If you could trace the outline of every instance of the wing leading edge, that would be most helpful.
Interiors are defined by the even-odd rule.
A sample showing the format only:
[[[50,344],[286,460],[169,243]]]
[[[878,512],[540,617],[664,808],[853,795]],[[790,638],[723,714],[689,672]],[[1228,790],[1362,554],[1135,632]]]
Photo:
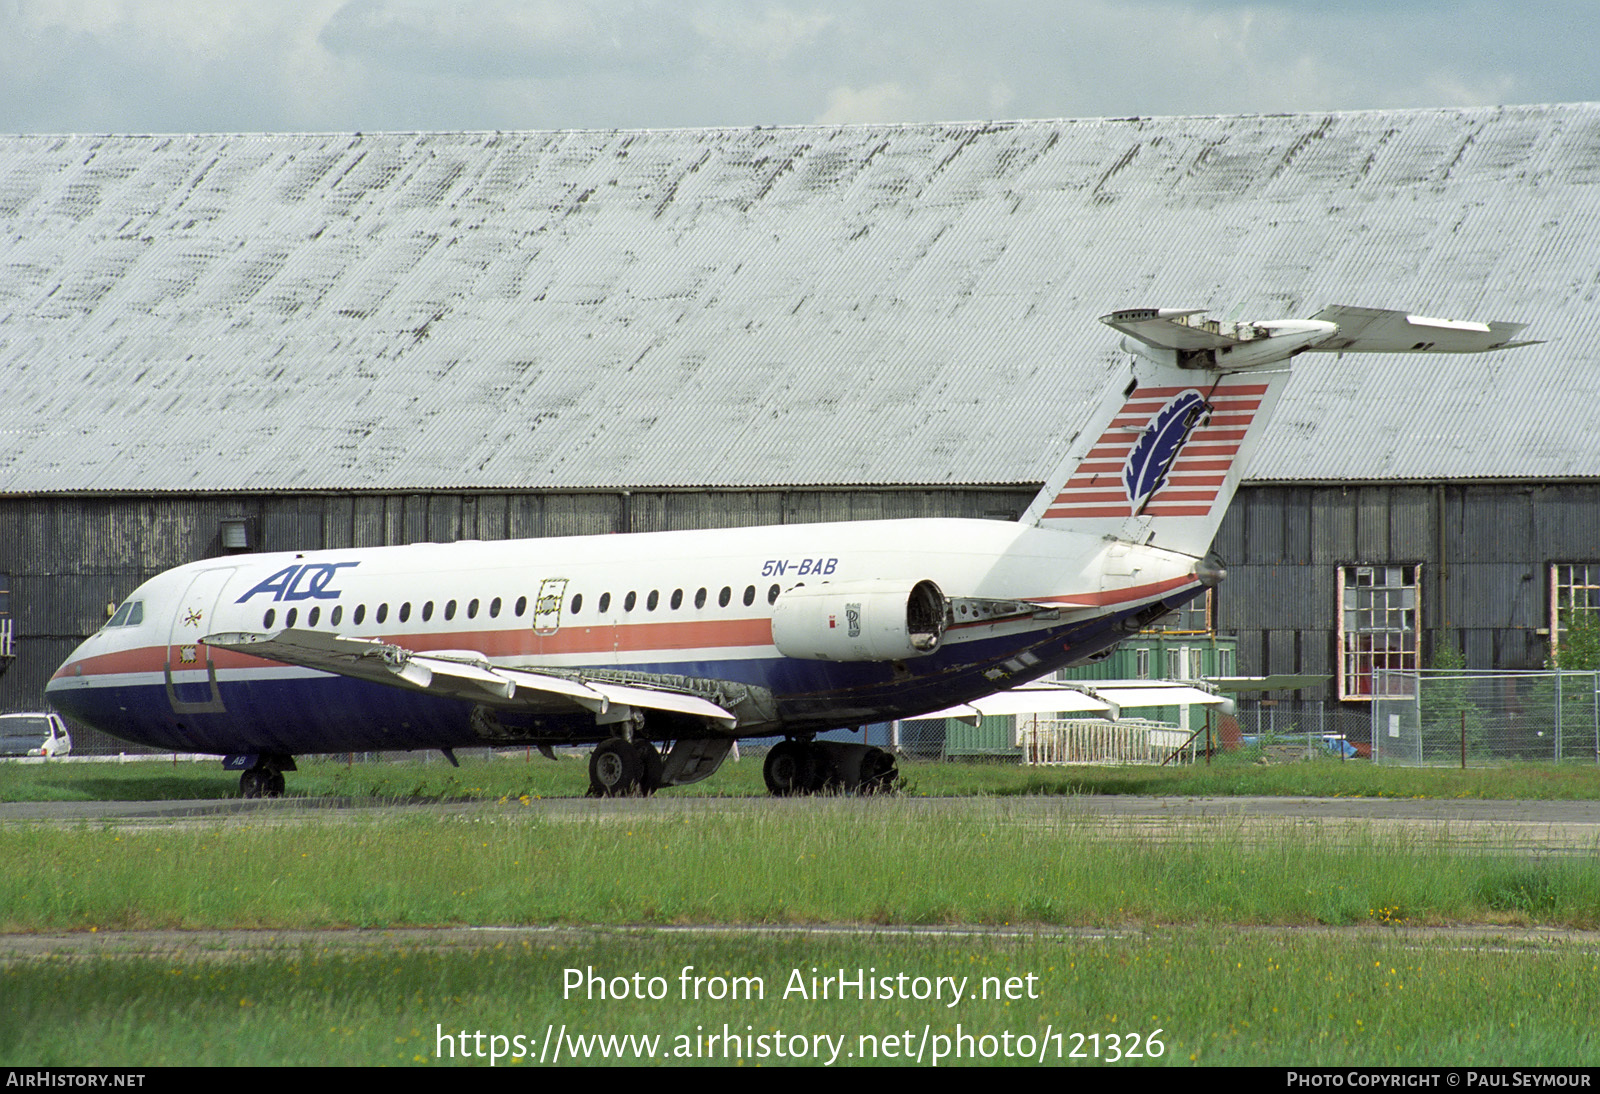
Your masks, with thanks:
[[[583,710],[594,715],[598,723],[623,720],[632,708],[663,711],[704,718],[731,731],[740,724],[737,715],[721,706],[690,693],[498,666],[476,651],[455,650],[419,652],[375,639],[359,639],[315,631],[287,629],[269,633],[226,632],[207,636],[201,642],[214,647],[379,684],[402,687],[509,708]]]

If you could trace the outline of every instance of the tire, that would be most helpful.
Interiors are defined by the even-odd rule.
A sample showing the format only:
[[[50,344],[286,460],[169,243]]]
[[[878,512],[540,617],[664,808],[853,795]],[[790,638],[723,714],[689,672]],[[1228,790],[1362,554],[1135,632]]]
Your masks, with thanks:
[[[864,795],[892,792],[898,777],[897,765],[893,754],[881,749],[874,748],[863,757],[860,768],[860,779],[857,792]]]
[[[764,779],[770,793],[778,797],[811,792],[817,775],[816,754],[808,742],[787,740],[774,746],[769,750],[763,769]]]
[[[589,763],[590,783],[590,795],[596,797],[614,797],[635,794],[640,790],[644,772],[644,763],[637,748],[633,744],[619,738],[612,738],[598,744],[591,754]]]
[[[634,744],[640,754],[642,765],[641,792],[647,796],[652,795],[661,788],[664,775],[664,761],[658,748],[651,741],[638,741]]]

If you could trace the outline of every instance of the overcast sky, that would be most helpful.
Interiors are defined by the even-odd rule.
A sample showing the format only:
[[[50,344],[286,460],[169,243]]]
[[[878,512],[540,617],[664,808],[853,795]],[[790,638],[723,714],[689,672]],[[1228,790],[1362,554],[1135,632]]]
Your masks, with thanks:
[[[1518,3],[1513,0],[1279,0],[1074,0],[986,3],[976,0],[0,0],[0,132],[338,131],[669,127],[1282,112],[1568,102],[1600,99],[1600,4],[1590,0]]]

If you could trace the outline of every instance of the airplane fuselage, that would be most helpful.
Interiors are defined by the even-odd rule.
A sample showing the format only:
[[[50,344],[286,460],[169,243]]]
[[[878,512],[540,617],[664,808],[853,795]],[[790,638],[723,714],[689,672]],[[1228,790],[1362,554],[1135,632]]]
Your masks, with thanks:
[[[138,743],[197,751],[294,753],[465,746],[484,743],[595,741],[613,732],[581,712],[528,710],[404,690],[215,648],[200,641],[218,632],[318,631],[396,643],[418,652],[469,651],[496,665],[586,678],[705,681],[710,695],[733,683],[753,690],[734,736],[806,732],[908,716],[992,692],[1093,655],[1125,636],[1121,621],[1181,604],[1202,588],[1193,557],[1028,525],[988,520],[916,519],[225,556],[189,564],[149,580],[130,597],[140,621],[109,625],[83,643],[49,683],[50,701],[77,719]],[[953,597],[1025,602],[1050,608],[1025,618],[965,620],[957,603],[942,643],[929,654],[890,660],[839,660],[788,656],[773,643],[773,607],[785,591],[801,586],[911,583],[929,580]]]

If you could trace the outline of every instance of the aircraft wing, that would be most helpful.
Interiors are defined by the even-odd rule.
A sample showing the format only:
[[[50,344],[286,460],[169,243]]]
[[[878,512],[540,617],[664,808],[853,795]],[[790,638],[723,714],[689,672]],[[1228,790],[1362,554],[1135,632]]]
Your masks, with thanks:
[[[1231,700],[1194,684],[1175,681],[1123,680],[1068,682],[1032,683],[922,715],[918,719],[953,718],[975,722],[985,716],[1048,713],[1081,714],[1093,717],[1119,718],[1123,709],[1204,705],[1229,707]]]
[[[1534,341],[1515,341],[1515,336],[1527,324],[1498,322],[1467,322],[1414,315],[1399,311],[1336,305],[1324,309],[1312,319],[1335,323],[1340,329],[1332,338],[1311,348],[1317,352],[1368,352],[1389,353],[1412,352],[1479,352],[1538,343]]]
[[[601,716],[623,706],[693,715],[716,721],[732,731],[739,719],[725,708],[693,694],[644,686],[578,678],[492,664],[483,654],[470,650],[416,651],[374,639],[357,639],[319,631],[287,629],[269,633],[226,632],[204,637],[203,644],[294,665],[386,685],[402,687],[509,708],[582,709]]]

